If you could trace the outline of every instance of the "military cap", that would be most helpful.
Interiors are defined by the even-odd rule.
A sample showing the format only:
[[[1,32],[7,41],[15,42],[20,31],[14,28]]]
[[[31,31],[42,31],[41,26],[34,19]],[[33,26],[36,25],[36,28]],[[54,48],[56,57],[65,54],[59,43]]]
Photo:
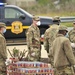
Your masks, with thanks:
[[[33,20],[39,21],[41,19],[37,16],[33,16]]]
[[[66,30],[68,33],[67,26],[61,25],[60,25],[59,28],[59,30]]]
[[[5,27],[6,29],[6,24],[2,22],[0,22],[0,27]]]
[[[60,17],[58,16],[56,16],[52,19],[55,20],[60,20]]]

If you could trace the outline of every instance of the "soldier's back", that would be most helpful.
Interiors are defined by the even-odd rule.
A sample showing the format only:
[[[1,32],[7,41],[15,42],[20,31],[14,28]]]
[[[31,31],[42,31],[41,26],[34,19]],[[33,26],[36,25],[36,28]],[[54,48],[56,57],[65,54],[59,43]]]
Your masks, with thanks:
[[[75,29],[73,29],[67,34],[69,35],[69,39],[71,42],[75,42],[75,38],[74,40],[75,34]]]

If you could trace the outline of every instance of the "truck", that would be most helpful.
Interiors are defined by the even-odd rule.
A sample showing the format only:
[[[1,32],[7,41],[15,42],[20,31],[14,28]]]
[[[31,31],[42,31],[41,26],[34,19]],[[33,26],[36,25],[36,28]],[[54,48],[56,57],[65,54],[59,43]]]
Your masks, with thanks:
[[[32,23],[32,21],[33,15],[32,15],[26,11],[17,6],[13,5],[7,5],[3,3],[0,3],[0,22],[2,22],[6,24],[6,28],[7,30],[5,34],[4,35],[6,39],[6,40],[15,39],[25,39],[26,38],[26,34],[25,34],[27,30],[30,26]],[[38,16],[40,17],[41,25],[37,27],[39,27],[41,36],[42,36],[47,28],[49,28],[49,25],[56,24],[60,21],[56,20],[54,22],[52,17],[50,17]],[[68,18],[60,18],[61,20],[61,22],[66,22],[66,20],[71,21],[73,21],[75,18],[75,17],[70,18],[72,17]]]

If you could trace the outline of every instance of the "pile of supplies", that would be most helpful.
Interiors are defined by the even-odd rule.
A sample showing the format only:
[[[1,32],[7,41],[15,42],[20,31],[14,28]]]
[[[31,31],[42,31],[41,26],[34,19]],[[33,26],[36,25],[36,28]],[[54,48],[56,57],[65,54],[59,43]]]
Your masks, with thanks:
[[[39,62],[24,61],[17,61],[19,62],[15,62],[9,65],[7,69],[7,75],[54,75],[54,71],[51,67],[50,69],[49,66],[47,63]]]

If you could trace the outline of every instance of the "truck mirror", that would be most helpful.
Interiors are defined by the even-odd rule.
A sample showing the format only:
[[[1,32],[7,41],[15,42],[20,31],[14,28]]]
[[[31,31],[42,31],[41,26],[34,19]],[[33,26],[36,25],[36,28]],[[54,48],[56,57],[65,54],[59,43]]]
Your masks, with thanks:
[[[25,20],[24,19],[26,18],[25,15],[20,15],[19,19]]]

